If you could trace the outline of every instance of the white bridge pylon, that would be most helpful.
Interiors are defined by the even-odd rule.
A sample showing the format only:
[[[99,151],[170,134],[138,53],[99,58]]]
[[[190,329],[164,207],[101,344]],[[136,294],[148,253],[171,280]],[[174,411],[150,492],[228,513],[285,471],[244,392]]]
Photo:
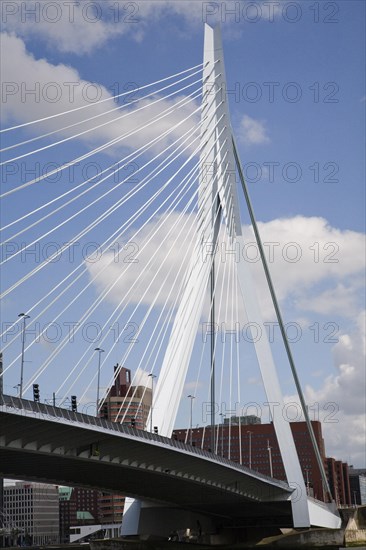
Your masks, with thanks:
[[[209,283],[219,228],[224,223],[232,245],[242,250],[244,245],[238,199],[235,156],[228,104],[225,89],[226,79],[220,27],[213,28],[205,24],[201,150],[198,203],[199,212],[194,250],[186,273],[183,295],[177,311],[160,373],[153,396],[153,422],[161,435],[171,437],[183,391],[186,377],[203,309],[205,296]],[[294,527],[308,527],[315,524],[337,528],[338,519],[330,510],[319,524],[315,521],[313,507],[309,506],[305,484],[290,426],[281,413],[272,417],[288,483],[296,489],[291,500]],[[254,283],[246,261],[242,258],[236,265],[238,281],[247,317],[256,326],[262,327],[262,339],[253,338],[264,387],[268,401],[277,405],[277,411],[285,406],[269,342],[267,338]],[[132,534],[138,524],[138,519],[132,517],[139,513],[140,507],[137,500],[127,499],[122,534]]]
[[[236,184],[236,174],[229,109],[225,89],[226,79],[220,28],[206,25],[204,47],[204,81],[202,115],[204,119],[201,139],[202,143],[201,158],[205,159],[200,168],[198,233],[182,299],[177,312],[154,394],[153,413],[154,423],[158,428],[161,435],[171,437],[203,308],[205,294],[209,281],[212,262],[207,260],[207,248],[211,247],[213,258],[217,234],[217,224],[220,220],[221,213],[234,247],[237,242],[243,250],[243,242]],[[288,482],[297,488],[297,498],[293,505],[294,522],[297,526],[306,527],[310,525],[306,489],[289,423],[279,414],[274,416],[273,420]],[[254,338],[257,357],[268,401],[284,406],[283,399],[268,339],[264,337],[259,339]],[[266,334],[253,282],[247,265],[243,259],[236,264],[238,272],[238,280],[248,320],[263,328],[262,335]]]

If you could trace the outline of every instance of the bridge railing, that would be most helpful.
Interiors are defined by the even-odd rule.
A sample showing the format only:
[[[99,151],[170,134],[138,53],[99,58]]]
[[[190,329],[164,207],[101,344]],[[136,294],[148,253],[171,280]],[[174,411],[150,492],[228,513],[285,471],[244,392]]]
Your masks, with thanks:
[[[103,428],[107,430],[125,434],[138,438],[160,443],[164,445],[183,450],[201,457],[205,457],[216,462],[226,466],[234,467],[246,473],[264,481],[270,482],[289,490],[289,486],[285,481],[274,479],[237,463],[234,463],[227,458],[215,454],[195,446],[191,446],[180,441],[176,440],[143,430],[138,429],[115,422],[110,421],[103,418],[93,416],[48,404],[33,401],[9,395],[0,395],[0,410],[6,413],[8,409],[14,409],[32,412],[42,417],[46,417],[61,418],[69,422],[73,423],[77,422]]]

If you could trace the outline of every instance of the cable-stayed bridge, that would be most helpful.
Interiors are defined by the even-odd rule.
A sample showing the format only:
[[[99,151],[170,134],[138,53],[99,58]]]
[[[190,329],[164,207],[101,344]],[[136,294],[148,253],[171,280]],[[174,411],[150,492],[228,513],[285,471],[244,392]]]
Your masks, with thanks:
[[[301,491],[285,482],[270,477],[235,463],[219,455],[155,434],[103,419],[56,407],[10,396],[3,396],[0,405],[1,422],[0,453],[2,470],[9,477],[98,488],[107,491],[119,491],[133,498],[145,499],[145,505],[140,512],[140,534],[168,535],[175,524],[195,525],[198,517],[206,533],[215,531],[215,521],[230,527],[293,527],[291,500],[297,501],[301,499]],[[332,518],[327,505],[308,497],[308,504],[312,524],[329,524]]]
[[[303,475],[288,422],[280,413],[272,417],[287,479],[285,484],[239,466],[216,457],[188,447],[180,448],[169,442],[189,376],[192,399],[210,402],[211,427],[217,423],[216,403],[226,400],[232,410],[233,404],[242,402],[243,370],[255,356],[268,402],[284,406],[279,379],[263,319],[253,275],[242,253],[246,245],[241,215],[246,207],[262,262],[263,274],[283,338],[283,343],[323,479],[325,495],[331,494],[310,422],[244,178],[231,124],[226,94],[226,78],[220,31],[206,25],[203,63],[141,88],[136,96],[128,92],[90,104],[81,104],[63,113],[51,112],[1,131],[6,143],[2,168],[9,177],[1,197],[8,217],[2,228],[3,302],[3,356],[1,420],[4,427],[0,437],[3,474],[70,483],[120,489],[132,497],[126,504],[122,534],[142,533],[148,524],[170,528],[161,509],[169,505],[182,511],[191,510],[214,517],[224,506],[231,517],[248,515],[248,502],[257,502],[256,515],[273,517],[276,508],[285,523],[300,527],[315,525],[337,527],[341,524],[333,504],[318,503],[308,498]],[[152,405],[145,427],[156,426],[159,436],[131,431],[84,416],[63,413],[71,395],[80,408],[94,401],[94,415],[98,416],[109,390],[124,365],[133,370],[132,388],[152,386]],[[143,406],[126,394],[117,415],[123,424]],[[44,164],[32,176],[23,178],[23,164],[39,157]],[[245,324],[252,335],[250,350],[238,336]],[[52,408],[39,404],[39,392],[53,402]],[[218,441],[213,430],[212,450],[217,452]],[[195,486],[202,496],[198,506],[194,494]],[[32,389],[36,391],[36,405],[29,401]],[[85,472],[79,475],[79,461],[85,461]],[[235,335],[229,342],[222,335],[227,332]],[[111,377],[110,362],[118,363]],[[15,389],[18,398],[8,396]]]
[[[102,419],[17,398],[5,396],[2,403],[2,437],[0,454],[3,466],[11,476],[23,477],[76,485],[96,486],[107,491],[119,491],[130,496],[160,501],[166,507],[180,507],[195,513],[227,516],[230,507],[232,517],[249,518],[253,523],[253,505],[262,519],[292,524],[291,507],[288,498],[294,492],[286,483],[269,477],[234,463],[218,455],[201,450],[171,439]],[[264,505],[263,513],[258,512],[258,505]]]

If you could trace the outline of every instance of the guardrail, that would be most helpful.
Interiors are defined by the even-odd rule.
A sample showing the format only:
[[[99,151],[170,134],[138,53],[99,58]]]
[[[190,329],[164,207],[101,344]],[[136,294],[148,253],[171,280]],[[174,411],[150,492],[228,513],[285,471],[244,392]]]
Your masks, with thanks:
[[[138,429],[97,417],[51,405],[3,394],[5,395],[0,395],[0,409],[4,412],[10,412],[6,409],[11,408],[33,412],[45,416],[58,418],[62,418],[70,422],[77,422],[107,429],[107,430],[134,436],[136,438],[161,443],[167,446],[182,450],[198,456],[208,458],[220,464],[235,468],[258,479],[271,483],[291,492],[292,490],[286,482],[272,478],[261,473],[252,470],[242,465],[203,449],[166,437],[143,430]]]

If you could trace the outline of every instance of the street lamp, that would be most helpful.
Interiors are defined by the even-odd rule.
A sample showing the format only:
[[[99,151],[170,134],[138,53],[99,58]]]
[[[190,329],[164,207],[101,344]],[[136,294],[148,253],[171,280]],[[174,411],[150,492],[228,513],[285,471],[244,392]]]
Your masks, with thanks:
[[[247,429],[247,433],[249,434],[249,469],[253,468],[252,467],[252,442],[251,440],[253,432],[248,430]]]
[[[270,474],[271,477],[273,477],[273,472],[272,459],[272,455],[271,451],[272,449],[269,444],[269,440],[267,440],[267,448],[269,455]]]
[[[150,377],[151,377],[151,399],[150,418],[150,431],[152,434],[153,428],[153,395],[154,383],[154,379],[157,376],[151,373],[147,376]]]
[[[19,397],[22,398],[23,392],[23,381],[24,359],[25,337],[26,318],[27,320],[31,317],[25,313],[21,313],[17,315],[23,319],[22,338],[22,342],[21,363],[20,381],[19,388]]]
[[[96,416],[98,416],[99,408],[99,403],[100,383],[100,375],[101,357],[101,353],[105,352],[104,351],[104,350],[98,347],[94,350],[98,352],[98,362],[97,381],[97,388],[96,407]]]
[[[193,432],[192,428],[193,410],[193,401],[195,398],[195,396],[191,395],[186,396],[191,399],[190,408],[190,444],[192,447],[192,440]]]

